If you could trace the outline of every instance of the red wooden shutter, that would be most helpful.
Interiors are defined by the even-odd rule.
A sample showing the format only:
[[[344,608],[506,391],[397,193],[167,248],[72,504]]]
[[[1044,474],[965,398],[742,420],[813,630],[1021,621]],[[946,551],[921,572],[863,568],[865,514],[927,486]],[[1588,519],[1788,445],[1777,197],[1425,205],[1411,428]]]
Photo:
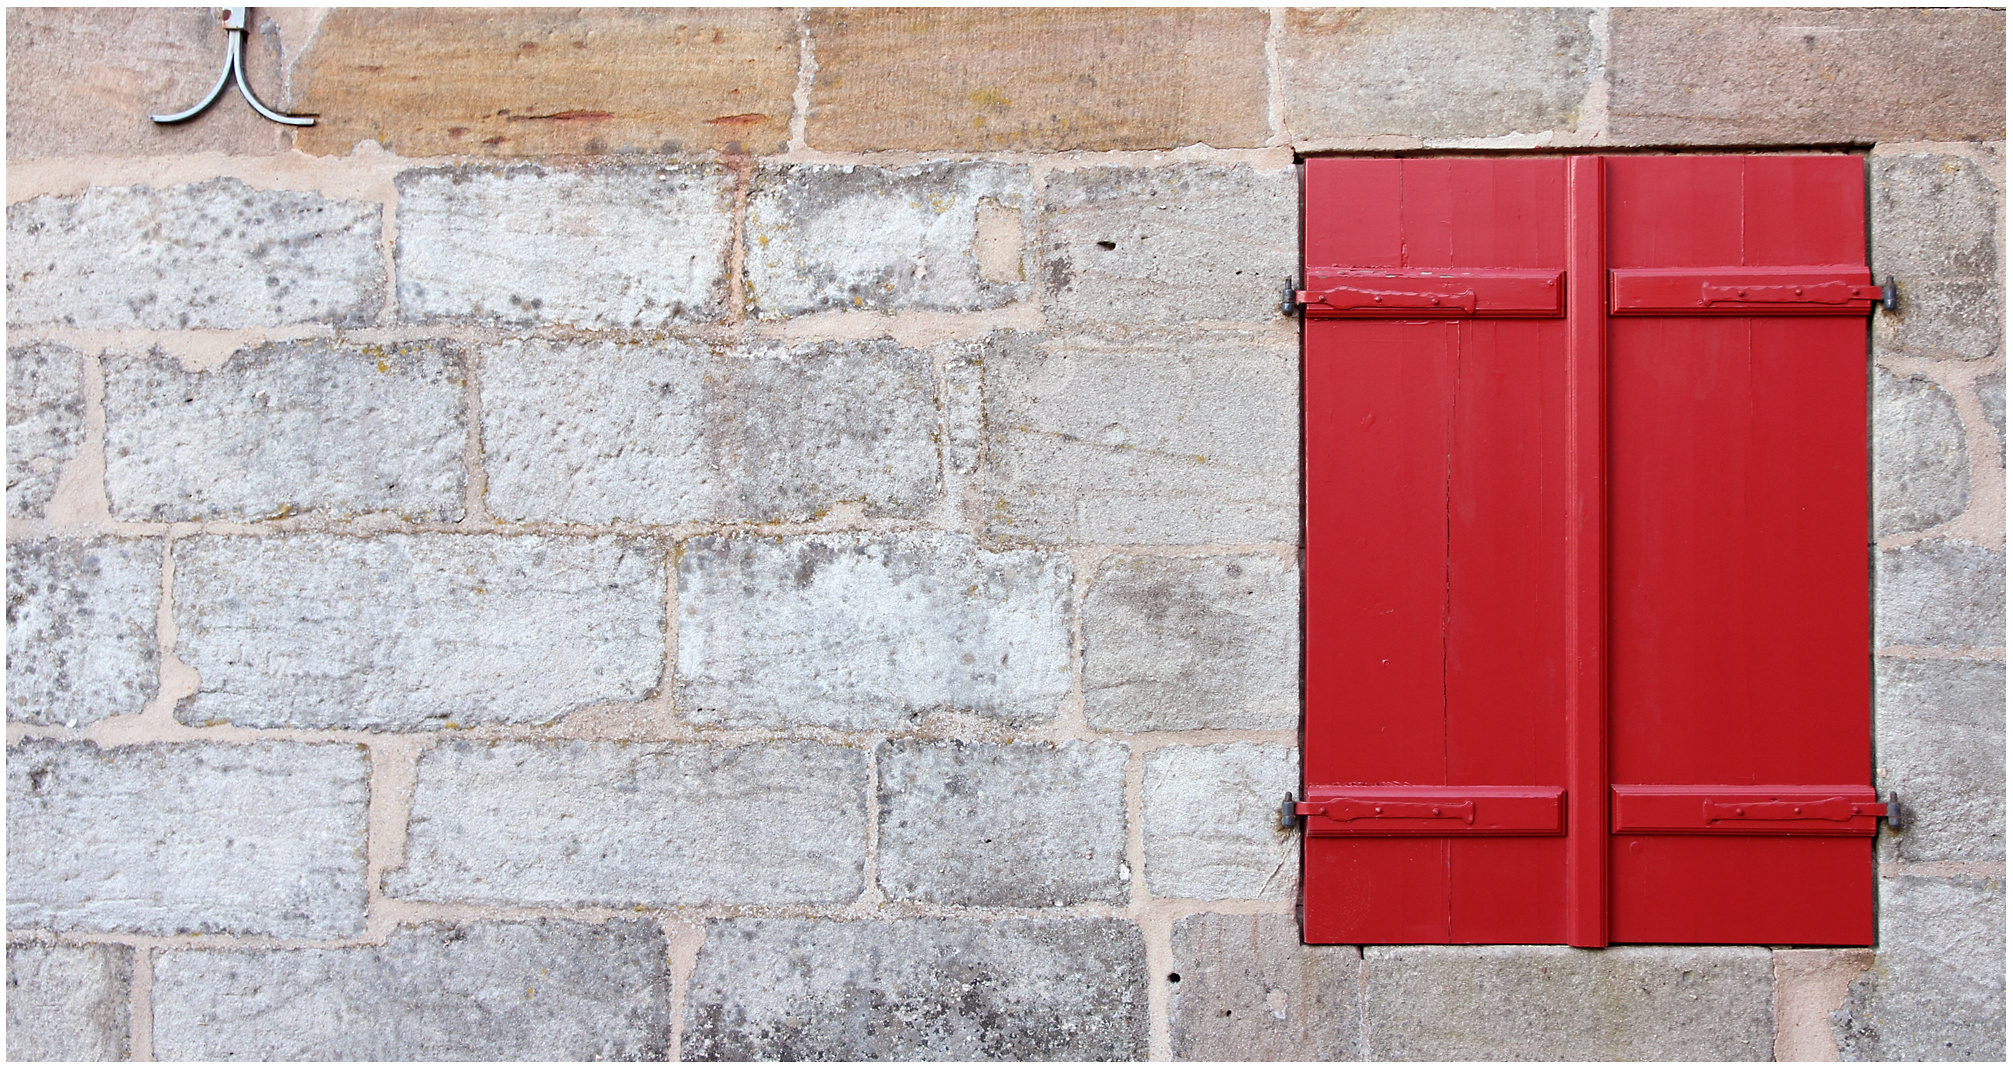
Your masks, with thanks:
[[[1865,317],[1874,293],[1864,265],[1863,176],[1856,157],[1312,160],[1306,165],[1305,418],[1306,523],[1305,936],[1314,943],[1870,942],[1874,799],[1869,782],[1866,556]]]

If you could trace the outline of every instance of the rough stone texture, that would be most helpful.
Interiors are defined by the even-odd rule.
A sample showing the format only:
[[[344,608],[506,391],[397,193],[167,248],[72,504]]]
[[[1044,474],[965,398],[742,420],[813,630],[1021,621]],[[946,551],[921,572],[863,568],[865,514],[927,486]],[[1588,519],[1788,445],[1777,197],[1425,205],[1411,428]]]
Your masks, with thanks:
[[[1130,890],[1124,785],[1129,749],[1121,743],[1003,744],[890,740],[879,747],[880,835],[879,882],[891,899],[977,906],[1038,907],[1126,901]]]
[[[375,140],[400,156],[746,152],[779,152],[787,140],[799,59],[796,19],[788,9],[491,10],[423,9],[336,9],[327,16],[296,68],[297,106],[323,118],[297,135],[302,152],[345,155],[358,140]]]
[[[1198,559],[1120,557],[1107,560],[1085,600],[1083,612],[1083,682],[1089,724],[1100,730],[1134,731],[1218,728],[1290,730],[1299,723],[1299,577],[1297,568],[1269,554],[1246,554]]]
[[[2002,649],[2005,643],[2005,553],[1961,542],[1929,538],[1901,548],[1878,552],[1876,575],[1876,648],[1898,646],[1945,646]]]
[[[476,921],[457,926],[433,923],[395,929],[385,945],[321,949],[171,950],[155,965],[153,1050],[161,1060],[362,1061],[528,1061],[663,1060],[668,1046],[669,981],[663,932],[649,920],[613,921],[598,925],[543,919],[527,923]]]
[[[262,155],[287,151],[292,131],[258,116],[231,89],[197,120],[164,127],[147,116],[180,112],[200,101],[216,83],[228,35],[210,8],[9,8],[6,20],[7,158],[15,160],[43,157],[114,156],[220,152],[235,155]],[[274,20],[256,8],[245,48],[248,81],[269,105],[281,106],[281,36]]]
[[[410,343],[386,348],[314,341],[271,345],[237,352],[218,369],[193,372],[169,357],[107,358],[105,371],[106,485],[114,517],[133,520],[262,519],[312,511],[343,515],[383,511],[418,520],[457,520],[462,516],[466,430],[462,401],[463,369],[442,343]]]
[[[720,351],[668,339],[649,343],[508,341],[485,351],[483,369],[483,435],[488,509],[497,518],[514,521],[677,523],[701,521],[800,522],[816,519],[838,502],[859,502],[869,516],[919,517],[939,491],[936,393],[929,355],[883,340],[737,348]]]
[[[1146,875],[1154,895],[1199,900],[1292,898],[1297,886],[1298,837],[1279,826],[1279,800],[1298,788],[1300,778],[1296,750],[1279,744],[1244,742],[1210,746],[1167,746],[1150,751],[1144,760],[1143,821]]]
[[[890,730],[911,725],[930,709],[972,712],[1013,724],[1030,724],[1053,718],[1069,686],[1072,567],[1062,554],[1028,550],[990,551],[959,533],[923,532],[891,535],[836,534],[777,540],[707,537],[685,542],[678,556],[678,705],[695,722],[737,727],[823,726]]]
[[[128,1056],[132,950],[117,944],[78,945],[12,944],[7,947],[6,1054],[8,1061],[122,1061]]]
[[[768,167],[757,171],[748,206],[748,278],[752,300],[761,315],[772,318],[835,308],[905,309],[971,311],[997,307],[1029,296],[1034,263],[1028,237],[1035,223],[1032,181],[1027,167],[983,162],[957,162],[888,169],[855,165],[801,165]],[[1008,232],[1006,270],[989,277],[979,247],[1001,227]]]
[[[1999,662],[1942,659],[1915,661],[1876,657],[1875,757],[1881,788],[1899,791],[1910,819],[1902,834],[1881,836],[1885,855],[1908,861],[1959,860],[2005,861],[2005,752],[2006,666]]]
[[[997,537],[1048,542],[1175,544],[1293,542],[1299,538],[1299,414],[1297,346],[1292,336],[1196,339],[1183,342],[1037,342],[1025,335],[1005,335],[990,343],[984,365],[985,442],[982,481],[987,530]]]
[[[382,205],[299,192],[254,189],[236,178],[223,177],[168,189],[93,186],[79,196],[43,195],[8,207],[8,324],[113,329],[240,328],[316,323],[360,327],[375,322],[384,302],[383,259],[379,248]]]
[[[1594,63],[1595,37],[1587,8],[1464,10],[1462,9],[1299,9],[1287,11],[1278,53],[1286,126],[1296,141],[1392,136],[1422,139],[1481,138],[1573,132],[1579,125]]]
[[[898,9],[813,8],[809,22],[817,68],[805,136],[810,147],[830,151],[926,150],[975,151],[1167,150],[1199,142],[1223,148],[1261,145],[1269,134],[1265,42],[1269,18],[1259,9]]]
[[[1980,377],[1974,381],[1974,388],[1987,418],[1994,430],[1997,441],[1999,461],[2003,469],[2006,462],[2006,375],[2004,369]]]
[[[956,918],[860,921],[737,919],[710,922],[686,991],[682,1060],[1137,1060],[1146,1057],[1148,1020],[1144,939],[1131,921],[1061,917],[1033,919]]]
[[[848,903],[863,891],[867,834],[867,754],[861,750],[802,741],[738,746],[574,742],[454,742],[431,749],[420,757],[404,869],[389,876],[386,889],[397,898],[510,906],[609,907],[733,904]],[[768,823],[769,817],[791,812],[815,822],[815,835]]]
[[[73,350],[52,344],[33,344],[10,348],[7,353],[6,398],[7,516],[25,518],[40,517],[49,503],[62,474],[63,465],[75,457],[85,439],[82,356]]]
[[[1899,313],[1874,316],[1875,347],[1882,353],[1908,356],[1983,359],[1997,354],[2002,346],[2004,297],[2000,274],[1999,214],[2003,198],[1992,172],[2004,166],[1993,148],[1979,145],[1971,156],[1928,153],[1873,156],[1869,162],[1872,267],[1877,278],[1895,277],[1901,298]],[[1990,158],[1994,166],[1989,170],[1980,158]]]
[[[158,653],[156,629],[161,597],[161,543],[157,541],[49,540],[8,543],[7,646],[7,709],[9,721],[76,726],[112,716],[138,714],[156,688]]]
[[[1299,270],[1299,189],[1295,171],[1259,172],[1247,165],[1196,164],[1146,168],[1096,167],[1050,174],[1044,190],[1041,236],[1041,293],[1044,310],[1052,324],[1109,332],[1157,331],[1181,324],[1212,321],[1270,324],[1280,320],[1280,293],[1287,278]]]
[[[1831,1016],[1842,1061],[1935,1060],[1994,1062],[2005,1060],[2006,911],[2004,877],[1963,876],[1941,879],[1904,876],[1880,880],[1880,948],[1873,967],[1853,983],[1847,1003]]]
[[[335,938],[360,934],[364,919],[368,757],[360,745],[283,742],[154,744],[102,750],[92,744],[28,739],[7,751],[7,925],[65,931],[114,931],[156,935],[209,932],[296,938]]]
[[[1612,139],[1621,144],[1810,144],[1921,140],[2005,139],[2005,25],[2003,11],[1939,9],[1679,9],[1613,8],[1609,17],[1609,122]]]
[[[464,320],[512,325],[558,324],[593,329],[650,328],[710,319],[724,311],[727,259],[731,234],[731,181],[714,165],[666,164],[563,170],[523,165],[422,168],[399,174],[399,233],[396,253],[400,315],[409,322]]]
[[[1962,420],[1952,397],[1934,382],[1915,376],[1899,377],[1877,368],[1873,396],[1873,444],[1876,533],[1881,535],[1927,529],[1956,518],[1969,504],[1970,465]]]
[[[657,687],[664,658],[664,552],[652,542],[613,538],[500,537],[438,534],[349,538],[319,535],[190,539],[174,546],[177,655],[201,674],[201,690],[181,703],[175,714],[189,724],[226,722],[247,726],[421,731],[461,722],[544,723],[591,703],[640,700]]]
[[[984,347],[981,343],[955,346],[945,366],[945,419],[947,426],[945,456],[948,469],[959,475],[970,476],[978,470],[983,440],[983,411],[982,394]]]
[[[1592,950],[1552,946],[1366,947],[1365,1056],[1373,1060],[1705,1061],[1768,1060],[1772,1053],[1772,960],[1767,948],[1634,946]]]
[[[1169,1018],[1173,1057],[1187,1061],[1351,1061],[1359,1058],[1362,959],[1357,947],[1301,945],[1298,923],[1291,916],[1207,914],[1186,916],[1173,926]]]

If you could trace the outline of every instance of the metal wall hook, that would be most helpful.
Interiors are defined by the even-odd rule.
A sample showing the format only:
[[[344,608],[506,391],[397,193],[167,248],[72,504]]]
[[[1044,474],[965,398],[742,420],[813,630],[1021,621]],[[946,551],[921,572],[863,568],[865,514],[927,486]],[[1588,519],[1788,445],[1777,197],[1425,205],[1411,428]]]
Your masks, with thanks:
[[[185,111],[167,115],[151,115],[152,121],[161,124],[179,123],[195,117],[217,100],[234,78],[241,95],[257,113],[274,122],[296,126],[309,126],[315,123],[315,117],[286,115],[269,108],[258,99],[248,84],[244,71],[244,35],[249,22],[249,8],[243,7],[220,8],[222,20],[228,32],[228,41],[224,67],[217,83],[203,100]]]

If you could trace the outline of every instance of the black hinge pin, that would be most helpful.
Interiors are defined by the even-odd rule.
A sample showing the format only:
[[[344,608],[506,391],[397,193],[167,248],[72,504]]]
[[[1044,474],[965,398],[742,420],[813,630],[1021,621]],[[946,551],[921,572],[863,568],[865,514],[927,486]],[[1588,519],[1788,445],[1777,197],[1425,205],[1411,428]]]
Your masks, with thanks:
[[[1284,293],[1280,309],[1282,314],[1289,317],[1297,315],[1300,308],[1300,304],[1297,294],[1298,288],[1293,278],[1289,276],[1285,281]]]
[[[1891,274],[1881,287],[1880,305],[1887,312],[1892,313],[1898,310],[1898,289],[1894,278]]]
[[[1283,830],[1294,830],[1299,827],[1301,819],[1296,810],[1297,800],[1293,793],[1289,792],[1285,796],[1280,808],[1280,825]]]

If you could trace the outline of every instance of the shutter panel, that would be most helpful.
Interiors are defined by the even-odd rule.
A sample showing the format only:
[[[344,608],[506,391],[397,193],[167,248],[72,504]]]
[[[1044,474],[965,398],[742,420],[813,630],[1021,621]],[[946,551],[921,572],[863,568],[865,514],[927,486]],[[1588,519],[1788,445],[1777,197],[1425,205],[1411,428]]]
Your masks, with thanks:
[[[1864,267],[1863,180],[1856,158],[1311,159],[1306,165],[1305,420],[1306,523],[1305,932],[1310,943],[1735,942],[1863,944],[1871,940],[1871,881],[1866,567],[1865,316],[1873,292]]]

